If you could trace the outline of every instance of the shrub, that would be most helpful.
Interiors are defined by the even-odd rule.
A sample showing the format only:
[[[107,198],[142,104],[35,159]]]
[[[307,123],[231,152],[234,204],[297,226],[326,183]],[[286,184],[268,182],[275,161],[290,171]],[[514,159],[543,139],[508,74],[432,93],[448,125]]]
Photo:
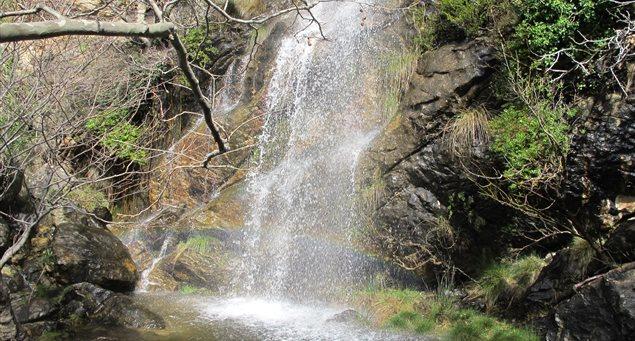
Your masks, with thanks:
[[[88,211],[92,211],[99,207],[108,207],[109,203],[106,195],[102,192],[89,185],[83,185],[85,186],[78,187],[74,189],[68,194],[67,198],[82,208]]]
[[[183,37],[183,43],[188,52],[188,55],[191,61],[203,67],[211,65],[217,56],[219,52],[217,48],[213,46],[210,37],[212,30],[221,28],[215,25],[211,25],[206,27],[198,27],[188,30],[187,32]]]
[[[140,148],[139,144],[142,132],[141,128],[128,122],[129,113],[127,109],[115,109],[105,111],[98,115],[87,120],[86,127],[89,131],[101,135],[99,143],[117,157],[123,159],[132,161],[142,165],[146,164],[148,160],[148,152]]]
[[[511,46],[513,50],[521,51],[523,55],[529,59],[538,58],[533,61],[532,67],[545,68],[556,63],[556,58],[561,57],[568,60],[563,60],[559,67],[574,60],[582,61],[592,57],[591,54],[597,53],[597,48],[603,48],[606,43],[606,39],[614,33],[610,28],[615,24],[615,18],[608,10],[616,4],[611,5],[610,1],[604,0],[547,0],[543,1],[517,1],[517,9],[520,19],[511,41]],[[584,37],[590,40],[590,46],[578,45],[575,41],[582,41]],[[558,50],[564,53],[557,54]],[[593,67],[592,62],[588,67]]]
[[[490,126],[493,139],[492,150],[502,156],[505,162],[504,177],[511,182],[510,189],[517,189],[529,181],[529,187],[544,175],[548,175],[559,170],[561,158],[568,153],[570,142],[568,134],[569,128],[565,118],[575,114],[575,110],[562,106],[552,106],[546,101],[542,101],[532,108],[524,106],[511,105],[503,109],[502,113],[490,121]]]
[[[439,0],[437,7],[442,18],[451,24],[460,29],[464,32],[466,36],[472,38],[477,36],[481,30],[487,26],[488,19],[487,14],[487,7],[491,5],[492,1],[490,0]]]
[[[535,280],[541,270],[545,265],[544,259],[531,255],[519,259],[515,261],[505,261],[499,264],[494,264],[487,269],[477,283],[477,294],[485,299],[488,308],[492,308],[498,303],[504,300],[510,302],[520,297]]]

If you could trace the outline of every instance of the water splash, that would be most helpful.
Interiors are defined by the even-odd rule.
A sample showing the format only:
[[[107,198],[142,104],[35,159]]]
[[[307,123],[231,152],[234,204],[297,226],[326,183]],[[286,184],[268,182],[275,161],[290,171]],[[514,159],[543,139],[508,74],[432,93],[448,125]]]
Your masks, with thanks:
[[[167,254],[167,251],[169,246],[173,240],[172,234],[168,234],[165,238],[163,242],[158,256],[153,259],[149,267],[142,272],[137,291],[142,292],[147,292],[150,285],[156,284],[150,281],[150,276],[152,272],[160,262],[164,259]]]
[[[244,248],[243,262],[233,281],[238,293],[276,298],[302,299],[308,297],[328,298],[351,288],[353,284],[362,282],[367,275],[360,257],[348,245],[359,218],[355,203],[355,172],[358,158],[384,122],[382,95],[382,76],[386,75],[382,67],[380,52],[397,46],[391,42],[386,47],[386,28],[394,17],[353,3],[320,3],[312,12],[323,25],[323,31],[329,40],[322,40],[317,25],[304,29],[307,23],[299,22],[291,30],[299,33],[284,38],[279,49],[274,72],[268,88],[265,127],[260,139],[258,164],[248,177],[251,210],[249,214],[242,244]]]

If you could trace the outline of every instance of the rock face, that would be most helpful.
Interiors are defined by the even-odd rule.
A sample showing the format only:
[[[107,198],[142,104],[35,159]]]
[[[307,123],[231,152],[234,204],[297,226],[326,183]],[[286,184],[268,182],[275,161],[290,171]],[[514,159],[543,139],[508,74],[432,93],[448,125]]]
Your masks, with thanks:
[[[378,192],[379,199],[376,204],[375,223],[380,229],[389,230],[392,235],[389,239],[410,241],[417,243],[429,237],[439,225],[439,217],[448,216],[449,195],[454,192],[470,191],[470,182],[461,174],[459,166],[448,153],[440,138],[444,127],[450,118],[455,115],[455,108],[474,97],[491,72],[494,61],[494,51],[485,42],[475,41],[468,43],[447,45],[437,50],[426,53],[421,59],[403,101],[403,113],[396,116],[374,143],[362,164],[364,174],[370,173],[368,169],[379,168],[382,174],[366,181],[367,189]],[[419,251],[397,244],[381,246],[396,254],[413,254]],[[421,268],[420,274],[434,278],[432,268]],[[460,257],[466,262],[470,257]],[[464,245],[456,249],[466,249]]]
[[[574,132],[570,152],[567,158],[567,178],[564,187],[566,193],[564,200],[566,209],[575,220],[578,226],[597,226],[602,224],[600,215],[603,201],[615,201],[618,196],[632,196],[635,192],[635,123],[635,94],[625,99],[613,98],[606,99],[605,103],[591,104],[592,108],[581,120]]]
[[[109,326],[137,328],[146,328],[161,329],[165,327],[165,323],[161,317],[134,302],[130,297],[110,291],[89,283],[78,283],[67,288],[61,299],[61,309],[60,316],[63,318],[80,318],[90,323]]]
[[[556,332],[548,335],[548,339],[555,340],[592,340],[596,341],[611,340],[630,340],[635,334],[635,263],[629,263],[620,268],[611,271],[603,275],[586,281],[578,285],[574,296],[558,305],[555,312],[555,322],[557,326]]]
[[[11,340],[15,338],[17,331],[16,325],[14,321],[11,309],[9,305],[10,301],[10,297],[8,288],[3,284],[5,283],[0,282],[0,339],[5,340]]]
[[[631,219],[618,226],[608,239],[605,247],[608,251],[612,260],[621,263],[623,263],[635,261],[635,220]]]
[[[55,276],[62,283],[70,284],[84,282],[90,282],[115,291],[129,291],[134,290],[135,284],[139,277],[136,266],[126,248],[121,241],[106,229],[74,223],[63,223],[57,227],[57,231],[52,241],[51,246],[55,260]]]

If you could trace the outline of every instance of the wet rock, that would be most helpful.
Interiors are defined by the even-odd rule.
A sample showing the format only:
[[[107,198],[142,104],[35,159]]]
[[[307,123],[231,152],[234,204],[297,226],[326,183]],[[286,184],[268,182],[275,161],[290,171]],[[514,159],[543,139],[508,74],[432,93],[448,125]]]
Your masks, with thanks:
[[[161,317],[145,308],[134,301],[128,296],[110,291],[89,283],[80,283],[70,286],[65,292],[61,300],[61,307],[60,317],[67,319],[79,319],[90,324],[94,324],[123,327],[138,328],[161,329],[165,328],[165,323]]]
[[[555,333],[547,338],[555,340],[592,340],[596,341],[623,340],[631,339],[635,333],[635,263],[630,263],[620,268],[613,270],[603,275],[592,278],[576,286],[576,295],[556,306],[554,318],[557,328]]]
[[[526,305],[531,309],[550,307],[573,294],[574,285],[585,278],[587,271],[587,264],[580,264],[579,256],[571,252],[569,248],[558,252],[554,255],[548,265],[543,268],[534,283],[528,288],[525,298]]]
[[[14,206],[19,200],[19,196],[24,180],[24,174],[17,169],[9,167],[3,164],[0,164],[0,170],[2,170],[2,174],[0,177],[0,208],[6,209]]]
[[[115,291],[130,291],[134,289],[138,276],[137,268],[123,243],[107,230],[102,228],[73,223],[64,223],[56,227],[57,231],[51,244],[51,248],[55,258],[54,275],[62,284],[70,284],[84,282],[90,282]]]
[[[45,219],[43,223],[58,226],[65,223],[79,224],[96,228],[102,228],[105,226],[103,222],[97,219],[91,215],[83,212],[78,209],[74,208],[67,207],[65,208],[59,208],[52,211]]]
[[[619,225],[611,235],[604,246],[611,257],[612,260],[618,263],[623,263],[635,261],[635,220],[632,219]]]
[[[29,340],[37,340],[43,333],[48,332],[54,331],[58,329],[58,323],[54,321],[41,321],[37,322],[27,323],[21,324],[21,328],[23,332],[24,339]]]
[[[327,322],[346,323],[355,322],[360,320],[361,319],[361,315],[356,311],[352,309],[349,309],[335,315],[331,318],[328,319]]]
[[[635,196],[635,135],[635,95],[630,95],[627,99],[611,98],[589,105],[590,109],[578,119],[571,143],[571,149],[567,157],[566,168],[567,177],[563,186],[565,195],[562,201],[565,210],[577,226],[585,227],[596,230],[603,225],[602,213],[604,200],[615,200],[622,214],[628,214],[629,206],[629,198]]]
[[[17,329],[12,313],[10,305],[10,299],[9,290],[1,280],[0,283],[0,339],[5,340],[14,340],[17,334]]]
[[[3,251],[11,245],[8,244],[12,241],[10,240],[11,234],[11,229],[8,223],[1,217],[0,218],[0,251]]]
[[[19,293],[11,294],[11,300],[15,318],[20,324],[40,321],[44,319],[49,318],[55,314],[57,310],[56,305],[51,300],[39,297],[35,293],[27,292],[21,292]]]
[[[109,223],[112,222],[113,218],[112,214],[108,208],[106,207],[98,207],[94,209],[92,213],[101,225],[104,227]]]

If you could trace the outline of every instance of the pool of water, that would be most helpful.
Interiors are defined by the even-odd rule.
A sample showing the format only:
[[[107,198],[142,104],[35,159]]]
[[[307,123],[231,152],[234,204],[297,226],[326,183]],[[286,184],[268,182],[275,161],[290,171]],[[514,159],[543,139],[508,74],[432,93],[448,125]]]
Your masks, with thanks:
[[[224,298],[176,294],[156,294],[144,293],[136,295],[135,299],[155,312],[163,316],[167,325],[166,330],[147,331],[127,329],[105,329],[94,328],[82,332],[78,339],[87,340],[215,340],[229,341],[274,340],[430,340],[433,338],[372,328],[361,322],[340,322],[328,321],[335,315],[345,310],[346,307],[317,303],[300,304],[286,301],[277,301],[246,297]]]

